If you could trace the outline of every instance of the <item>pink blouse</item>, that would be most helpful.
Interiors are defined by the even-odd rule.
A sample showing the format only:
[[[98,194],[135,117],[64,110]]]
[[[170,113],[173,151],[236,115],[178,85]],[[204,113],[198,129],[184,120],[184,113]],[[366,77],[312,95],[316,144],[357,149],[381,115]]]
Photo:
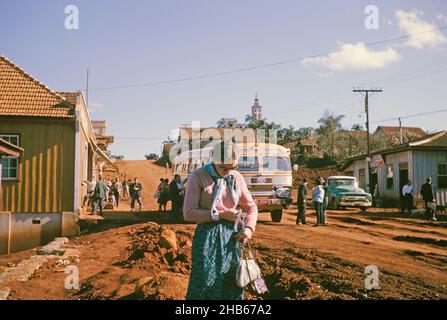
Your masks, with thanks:
[[[192,172],[188,179],[183,208],[184,219],[188,221],[192,221],[201,223],[206,222],[212,222],[210,210],[211,210],[214,181],[205,168],[202,167]],[[239,205],[246,210],[246,218],[245,225],[250,227],[255,230],[258,214],[257,206],[252,197],[247,187],[243,176],[237,171],[229,171],[235,176],[237,185],[239,188]],[[220,211],[237,207],[230,194],[225,189],[222,194],[222,201],[220,201],[216,209]]]

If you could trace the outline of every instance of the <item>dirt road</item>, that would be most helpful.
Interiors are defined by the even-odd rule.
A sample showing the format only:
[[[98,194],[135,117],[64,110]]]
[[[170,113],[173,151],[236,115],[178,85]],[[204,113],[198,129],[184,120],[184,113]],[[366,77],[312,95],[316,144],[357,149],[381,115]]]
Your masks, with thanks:
[[[358,210],[344,211],[328,211],[327,226],[316,228],[311,226],[316,220],[313,212],[309,217],[310,226],[295,226],[296,208],[292,206],[284,215],[281,224],[270,222],[269,214],[260,214],[257,231],[253,240],[258,260],[270,291],[264,298],[283,299],[447,299],[447,220],[444,215],[436,222],[431,222],[389,209],[374,209],[363,215]],[[149,275],[154,275],[166,270],[188,276],[190,269],[190,240],[195,228],[195,224],[179,224],[169,218],[167,214],[156,212],[157,208],[153,195],[160,176],[171,177],[161,168],[148,161],[131,162],[125,161],[120,164],[131,175],[141,176],[144,192],[143,200],[147,211],[134,218],[128,212],[122,213],[106,213],[111,219],[89,229],[88,233],[70,240],[81,252],[79,264],[80,290],[66,290],[64,286],[65,274],[51,261],[28,281],[8,284],[11,290],[10,299],[135,299],[134,290],[139,278]],[[158,234],[149,220],[177,232],[177,239],[181,245],[181,254],[173,258],[157,246]],[[365,266],[374,265],[379,269],[379,290],[365,290]],[[34,252],[30,250],[7,257],[0,257],[0,266],[25,258]],[[247,294],[248,299],[258,299],[263,297],[257,297]],[[123,203],[122,208],[129,204]]]

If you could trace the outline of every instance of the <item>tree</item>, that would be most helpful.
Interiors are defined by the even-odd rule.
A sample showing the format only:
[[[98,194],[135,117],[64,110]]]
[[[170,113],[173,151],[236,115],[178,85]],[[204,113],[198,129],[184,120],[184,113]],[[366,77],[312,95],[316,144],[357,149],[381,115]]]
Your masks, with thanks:
[[[351,129],[351,130],[358,131],[363,131],[364,129],[362,125],[360,124],[354,124]]]
[[[240,128],[243,126],[235,119],[230,119],[222,118],[216,123],[218,129],[219,128]]]
[[[154,153],[149,153],[151,154],[146,154],[145,156],[146,160],[159,160],[159,158],[158,154]]]
[[[336,142],[337,131],[341,130],[342,126],[341,121],[346,117],[343,115],[336,115],[332,112],[326,110],[323,115],[323,117],[318,120],[319,125],[320,125],[317,131],[319,135],[319,141],[322,148],[325,152],[330,154],[332,158],[336,155],[336,145],[335,140]]]
[[[310,127],[301,127],[301,128],[297,130],[297,134],[300,139],[310,139],[314,130],[314,128]]]

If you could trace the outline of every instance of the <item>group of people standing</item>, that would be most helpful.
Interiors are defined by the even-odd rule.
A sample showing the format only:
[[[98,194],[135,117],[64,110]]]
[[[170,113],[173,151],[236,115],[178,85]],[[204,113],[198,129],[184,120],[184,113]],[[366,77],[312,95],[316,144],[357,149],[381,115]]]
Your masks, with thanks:
[[[433,221],[437,221],[436,216],[436,203],[435,199],[436,191],[432,181],[432,177],[427,177],[425,183],[421,187],[420,194],[422,198],[428,219]],[[413,209],[414,205],[414,189],[410,180],[402,187],[402,212],[408,211],[409,212]]]
[[[171,200],[172,206],[171,213],[174,218],[180,218],[181,209],[183,205],[185,185],[186,181],[182,182],[179,174],[175,174],[174,179],[170,182],[165,178],[161,178],[159,186],[158,185],[156,196],[158,200],[159,207],[159,211],[167,211],[167,203]]]
[[[314,205],[317,216],[317,223],[313,226],[317,227],[326,225],[326,212],[328,205],[328,200],[327,185],[325,181],[321,176],[316,181],[316,186],[312,190],[312,201]],[[306,210],[307,188],[308,181],[304,177],[302,183],[298,187],[298,198],[297,202],[298,208],[298,213],[296,223],[298,225],[307,225],[306,218]]]
[[[141,194],[142,186],[136,177],[132,183],[131,179],[124,178],[122,182],[117,178],[109,180],[105,180],[101,175],[97,182],[93,178],[89,181],[84,181],[83,184],[87,186],[87,192],[83,200],[83,207],[87,206],[91,207],[91,214],[93,215],[97,214],[102,216],[104,208],[108,205],[113,209],[119,206],[120,200],[121,198],[126,199],[131,198],[131,211],[135,213],[135,202],[138,202],[141,211],[143,208],[141,198]]]
[[[322,226],[326,225],[326,211],[328,206],[329,200],[326,181],[320,176],[316,181],[316,185],[312,190],[312,200],[317,216],[317,221],[315,226]],[[424,202],[424,206],[429,220],[436,221],[436,203],[435,199],[436,191],[433,185],[431,177],[427,177],[426,182],[422,186],[420,192],[421,197]],[[298,213],[296,223],[298,225],[300,224],[307,225],[306,218],[307,180],[305,177],[298,187],[298,200],[297,198]],[[402,197],[401,206],[402,212],[408,211],[409,213],[414,207],[414,188],[410,180],[402,188]]]

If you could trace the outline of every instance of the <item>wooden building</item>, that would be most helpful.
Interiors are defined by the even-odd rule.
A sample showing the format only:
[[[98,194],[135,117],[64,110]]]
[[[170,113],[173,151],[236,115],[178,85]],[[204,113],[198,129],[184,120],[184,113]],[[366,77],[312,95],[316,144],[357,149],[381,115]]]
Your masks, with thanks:
[[[57,236],[77,233],[77,219],[82,206],[82,199],[86,191],[82,183],[92,177],[96,157],[111,162],[96,144],[95,137],[85,102],[81,92],[69,93],[58,93],[50,89],[3,56],[0,56],[0,138],[25,150],[22,155],[2,158],[2,199],[4,214],[11,215],[7,220],[10,225],[9,247],[12,252],[44,244]]]
[[[419,194],[421,187],[425,182],[427,177],[432,177],[434,185],[437,191],[438,203],[446,204],[447,200],[447,131],[442,131],[417,140],[389,148],[373,152],[370,160],[371,166],[371,192],[373,192],[377,183],[378,196],[386,201],[390,200],[395,203],[400,201],[402,187],[410,180],[414,187],[415,193],[415,197],[419,198]],[[347,175],[355,176],[358,180],[361,187],[368,191],[370,182],[369,180],[367,156],[363,155],[347,159],[344,170]]]

